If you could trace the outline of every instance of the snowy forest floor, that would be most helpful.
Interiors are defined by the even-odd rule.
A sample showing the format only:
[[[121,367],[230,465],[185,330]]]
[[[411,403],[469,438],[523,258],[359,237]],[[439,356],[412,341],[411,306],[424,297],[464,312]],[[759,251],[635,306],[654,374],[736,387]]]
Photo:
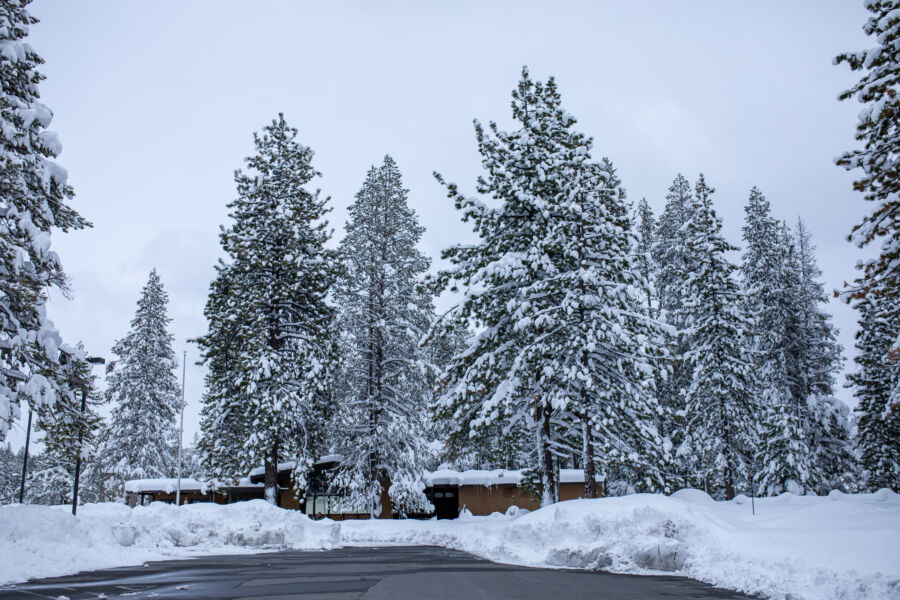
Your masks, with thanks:
[[[332,522],[312,522],[299,512],[278,509],[258,500],[230,505],[196,504],[178,508],[160,503],[132,509],[120,504],[83,505],[75,518],[63,507],[9,505],[0,507],[0,584],[108,567],[135,565],[151,560],[211,554],[259,552],[269,549],[325,549],[348,545],[437,545],[464,551],[494,561],[529,566],[599,569],[631,573],[673,572],[724,587],[773,598],[812,599],[900,598],[900,496],[886,489],[874,494],[846,495],[835,491],[827,497],[785,495],[755,500],[756,514],[752,515],[751,500],[741,497],[729,502],[716,502],[700,491],[683,490],[671,496],[640,494],[616,498],[568,501],[538,511],[441,521],[388,520]]]

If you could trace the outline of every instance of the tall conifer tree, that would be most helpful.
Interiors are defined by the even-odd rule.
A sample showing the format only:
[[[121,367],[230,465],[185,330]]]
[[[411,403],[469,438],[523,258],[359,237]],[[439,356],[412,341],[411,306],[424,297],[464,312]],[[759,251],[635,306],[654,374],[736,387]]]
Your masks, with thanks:
[[[684,314],[681,308],[688,299],[682,296],[697,265],[692,264],[686,237],[686,225],[691,218],[693,198],[690,183],[683,175],[677,174],[668,190],[664,212],[659,216],[652,254],[654,272],[653,283],[658,305],[656,317],[667,326],[660,335],[657,344],[668,352],[663,361],[667,366],[668,377],[662,377],[663,369],[658,370],[657,393],[662,410],[660,421],[660,433],[674,451],[672,468],[668,476],[672,487],[682,487],[688,484],[692,470],[690,449],[685,443],[685,394],[692,381],[692,364],[686,357],[689,347]]]
[[[900,0],[870,0],[865,3],[870,16],[862,30],[877,44],[869,49],[838,55],[835,64],[845,63],[854,71],[864,71],[860,81],[839,95],[840,101],[854,98],[865,106],[859,114],[855,138],[865,146],[846,153],[837,159],[837,164],[848,170],[863,169],[862,177],[854,182],[854,189],[863,192],[865,199],[873,204],[872,212],[853,228],[850,239],[862,248],[878,240],[881,244],[878,257],[861,263],[862,274],[852,293],[864,296],[875,293],[891,298],[893,306],[900,303],[900,182],[900,162],[896,159],[900,151]]]
[[[331,233],[325,220],[327,199],[304,187],[319,174],[311,165],[313,151],[297,142],[297,130],[289,126],[281,114],[259,134],[254,134],[256,154],[247,159],[248,172],[235,171],[238,197],[228,205],[233,223],[219,235],[229,262],[220,265],[206,308],[210,332],[198,340],[206,361],[218,361],[228,351],[227,365],[217,362],[207,381],[202,435],[205,447],[216,447],[211,438],[223,431],[230,442],[240,441],[233,463],[264,464],[267,501],[277,503],[277,467],[282,458],[294,461],[294,479],[299,489],[305,488],[305,475],[323,446],[323,429],[334,362],[333,310],[326,301],[335,277],[338,263],[333,252],[324,247]]]
[[[453,359],[445,378],[445,391],[437,410],[464,430],[480,431],[500,423],[510,426],[524,421],[532,429],[543,506],[559,500],[557,447],[564,435],[558,424],[574,419],[582,424],[587,495],[594,487],[593,465],[633,468],[637,482],[648,489],[659,486],[659,439],[655,436],[654,398],[645,391],[651,372],[648,353],[649,327],[640,317],[641,303],[636,290],[639,276],[631,261],[633,235],[625,196],[609,160],[595,163],[590,160],[591,140],[573,129],[576,120],[562,108],[555,81],[533,82],[525,69],[511,103],[519,129],[507,133],[491,122],[489,133],[476,121],[476,132],[487,175],[479,178],[477,190],[502,203],[496,208],[461,194],[454,184],[447,184],[448,194],[481,238],[476,245],[450,247],[444,254],[454,266],[440,275],[444,284],[468,286],[458,318],[471,319],[483,328],[465,352]]]
[[[808,435],[811,418],[807,397],[800,393],[800,314],[799,310],[800,270],[797,250],[785,225],[771,216],[770,203],[755,186],[751,191],[745,210],[746,216],[743,232],[745,244],[742,268],[748,310],[752,321],[753,351],[759,386],[757,391],[764,415],[758,460],[760,489],[771,494],[786,490],[803,492],[813,481],[815,459]]]
[[[49,288],[67,291],[67,281],[59,256],[50,249],[50,237],[54,228],[65,232],[91,226],[68,205],[75,193],[67,183],[67,172],[52,160],[63,150],[58,137],[47,129],[52,119],[52,111],[40,102],[38,84],[45,78],[37,69],[44,61],[25,40],[30,26],[38,21],[27,12],[28,0],[10,0],[0,4],[0,47],[0,140],[0,247],[0,441],[4,438],[12,423],[19,418],[22,398],[39,411],[52,411],[58,396],[69,392],[60,386],[64,380],[59,351],[68,352],[52,322],[46,317],[46,301]]]
[[[898,474],[900,402],[900,269],[900,163],[900,74],[900,2],[896,0],[871,0],[865,4],[870,16],[862,30],[873,38],[874,46],[866,50],[842,54],[835,59],[835,64],[846,63],[854,71],[863,72],[859,81],[839,96],[840,101],[854,98],[865,105],[859,116],[855,138],[865,145],[838,157],[837,164],[851,171],[861,168],[862,176],[854,182],[854,189],[863,192],[865,200],[873,204],[872,211],[851,231],[850,240],[861,248],[877,242],[881,245],[877,257],[860,263],[861,274],[845,293],[845,298],[854,303],[860,315],[856,346],[858,371],[851,379],[860,402],[857,408],[859,415],[858,444],[868,487],[899,487]]]
[[[863,475],[864,485],[870,492],[885,487],[900,492],[900,410],[891,404],[891,395],[898,385],[897,368],[890,355],[891,345],[895,342],[894,323],[883,318],[884,310],[879,304],[889,302],[888,297],[878,294],[872,294],[857,301],[856,308],[861,314],[860,327],[856,334],[856,372],[848,376],[858,400],[858,422],[857,445]]]
[[[340,250],[345,269],[335,289],[343,338],[341,379],[343,387],[333,429],[343,461],[334,483],[348,494],[350,503],[360,504],[376,515],[381,514],[381,494],[387,491],[396,511],[402,514],[430,512],[431,506],[423,492],[422,474],[428,457],[426,408],[430,400],[432,377],[421,342],[428,330],[434,312],[431,296],[422,282],[430,260],[416,247],[424,230],[407,201],[408,190],[403,187],[399,168],[389,155],[379,168],[372,167],[352,206]]]
[[[177,363],[172,346],[173,336],[167,331],[171,320],[167,314],[168,296],[155,269],[150,273],[137,304],[137,309],[128,334],[113,346],[112,353],[118,358],[108,366],[106,397],[114,405],[108,426],[101,432],[100,453],[107,478],[107,494],[119,498],[124,492],[124,482],[129,479],[172,477],[176,469],[177,416],[181,407],[181,390],[174,371]]]
[[[686,301],[679,311],[689,333],[689,350],[685,356],[692,366],[692,380],[686,394],[687,430],[697,467],[694,475],[704,481],[713,480],[723,490],[726,500],[734,497],[736,484],[747,480],[759,426],[759,411],[754,399],[753,365],[746,333],[749,325],[739,287],[732,274],[738,269],[727,260],[726,253],[738,249],[728,243],[721,234],[721,221],[713,210],[711,196],[714,190],[707,186],[702,174],[696,185],[691,215],[686,227],[686,249],[695,268],[682,294]]]

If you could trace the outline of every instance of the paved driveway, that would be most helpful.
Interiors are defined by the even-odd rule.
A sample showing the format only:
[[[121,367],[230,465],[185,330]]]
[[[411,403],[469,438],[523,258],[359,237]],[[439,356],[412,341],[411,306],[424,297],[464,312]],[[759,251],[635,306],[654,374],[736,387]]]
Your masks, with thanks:
[[[707,599],[738,599],[747,597],[683,577],[622,575],[588,571],[533,569],[492,563],[461,552],[433,547],[350,548],[318,552],[286,551],[260,554],[216,556],[193,559],[153,562],[144,566],[97,571],[0,588],[0,600],[129,598],[186,599],[327,600],[393,600],[424,599],[494,600],[508,598],[518,600],[656,599],[674,598]]]

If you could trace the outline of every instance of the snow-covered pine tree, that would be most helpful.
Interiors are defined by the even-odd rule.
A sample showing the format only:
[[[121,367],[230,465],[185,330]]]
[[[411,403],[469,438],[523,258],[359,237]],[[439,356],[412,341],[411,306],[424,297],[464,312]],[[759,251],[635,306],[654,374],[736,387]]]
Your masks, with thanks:
[[[889,355],[891,346],[896,340],[896,322],[885,318],[889,312],[879,305],[894,300],[880,294],[870,294],[857,300],[855,307],[861,313],[860,326],[856,334],[856,357],[857,371],[847,377],[857,399],[858,428],[856,441],[865,489],[872,491],[882,488],[889,488],[900,492],[900,410],[890,404],[892,392],[898,387],[898,371],[896,362],[892,362]]]
[[[894,304],[900,303],[900,181],[900,162],[896,159],[900,151],[900,0],[867,0],[864,5],[871,14],[863,29],[875,42],[875,46],[862,51],[842,54],[835,58],[835,64],[846,63],[854,71],[864,71],[860,81],[839,95],[840,100],[855,98],[865,106],[859,114],[855,138],[864,144],[863,148],[847,152],[837,159],[837,164],[850,171],[861,168],[863,176],[854,182],[854,189],[863,192],[866,200],[874,204],[872,212],[853,228],[850,239],[861,248],[880,239],[879,257],[861,263],[862,275],[850,291],[857,295],[879,294],[893,299]],[[896,335],[900,326],[900,321],[894,321]]]
[[[23,452],[21,448],[18,453],[13,451],[10,444],[0,444],[0,504],[10,504],[18,502],[22,470]]]
[[[334,252],[324,248],[331,234],[325,219],[327,199],[304,187],[319,174],[312,166],[313,151],[296,140],[297,134],[281,114],[253,138],[257,153],[246,160],[250,172],[235,171],[238,197],[228,205],[233,223],[219,235],[228,260],[220,266],[205,311],[209,320],[209,333],[198,340],[205,361],[215,361],[207,382],[201,435],[205,449],[216,445],[212,438],[224,432],[229,443],[240,442],[230,450],[237,456],[231,464],[264,464],[266,500],[277,503],[277,466],[281,458],[295,462],[294,479],[299,489],[305,488],[305,475],[322,448],[322,431],[334,361],[333,310],[326,301],[338,268]],[[222,456],[216,451],[207,457]]]
[[[856,465],[850,437],[849,410],[843,402],[833,397],[836,374],[843,363],[842,349],[837,340],[837,331],[832,322],[832,316],[823,309],[829,300],[819,279],[822,274],[817,264],[810,233],[802,219],[798,219],[794,234],[798,270],[797,283],[798,287],[793,296],[796,300],[798,338],[795,344],[797,375],[794,379],[794,395],[797,400],[805,399],[809,409],[808,445],[815,456],[810,484],[818,493],[827,493],[832,489],[848,490],[853,481]]]
[[[826,495],[834,489],[849,493],[858,491],[860,487],[858,460],[852,444],[853,427],[851,421],[851,409],[841,400],[836,397],[811,395],[809,406],[810,417],[809,444],[814,453],[815,472],[810,485],[818,495]]]
[[[637,241],[635,250],[636,262],[636,267],[644,283],[644,288],[642,292],[646,313],[650,318],[656,318],[658,311],[656,295],[654,290],[655,268],[653,253],[657,238],[657,225],[651,207],[644,197],[638,203],[635,217],[636,225]]]
[[[711,196],[715,189],[707,186],[702,173],[696,185],[691,216],[685,228],[686,244],[689,260],[695,269],[679,294],[685,301],[679,310],[679,319],[686,324],[689,351],[684,355],[692,367],[692,381],[686,392],[686,432],[693,450],[697,470],[693,475],[700,480],[714,482],[714,487],[723,491],[726,499],[734,498],[736,485],[747,480],[759,428],[759,411],[754,398],[755,386],[752,359],[746,333],[749,327],[742,295],[733,275],[737,268],[727,260],[726,253],[738,249],[726,241],[721,233],[721,221],[713,209]]]
[[[760,491],[772,494],[787,490],[803,492],[815,469],[814,458],[807,434],[810,421],[809,408],[806,396],[798,396],[800,325],[798,302],[800,268],[796,248],[785,226],[772,217],[769,202],[755,186],[751,191],[745,210],[746,216],[743,234],[745,245],[742,268],[743,280],[749,314],[752,320],[751,330],[754,359],[759,386],[757,393],[764,416],[758,460]]]
[[[577,191],[562,199],[560,209],[551,221],[559,254],[550,254],[559,274],[548,288],[555,297],[545,303],[553,312],[541,308],[533,312],[536,321],[552,314],[559,322],[541,342],[548,346],[555,375],[554,404],[571,403],[573,414],[581,419],[581,459],[585,475],[585,497],[596,497],[595,462],[601,469],[604,480],[613,470],[624,474],[637,491],[663,488],[664,457],[658,422],[661,414],[655,391],[658,354],[654,345],[661,333],[643,311],[650,283],[643,275],[639,261],[634,260],[635,248],[641,241],[634,233],[624,190],[611,163],[605,156],[599,164],[587,162],[592,141],[573,133],[574,164],[561,168],[569,170]]]
[[[257,465],[247,453],[240,451],[250,434],[244,408],[249,401],[237,384],[235,375],[242,350],[241,324],[235,316],[239,313],[241,300],[237,292],[240,288],[240,274],[228,264],[220,260],[215,267],[216,276],[210,285],[210,291],[204,311],[209,330],[203,341],[203,360],[207,368],[200,417],[200,435],[197,441],[198,454],[206,476],[228,483],[235,483]]]
[[[48,290],[52,288],[67,291],[67,281],[58,255],[49,248],[52,229],[65,231],[91,226],[68,205],[75,193],[66,182],[67,172],[52,160],[61,152],[61,145],[55,133],[46,130],[52,120],[52,112],[39,101],[38,83],[44,78],[37,69],[44,62],[25,41],[29,26],[37,22],[26,10],[28,0],[9,0],[0,4],[0,114],[0,307],[0,438],[4,438],[11,424],[20,417],[20,402],[24,399],[40,411],[52,404],[60,390],[59,383],[61,337],[47,316],[45,308]]]
[[[511,105],[519,128],[507,133],[491,122],[489,133],[476,121],[476,132],[487,175],[479,177],[477,191],[501,202],[496,208],[460,193],[454,183],[446,184],[449,196],[480,238],[478,244],[452,247],[443,253],[453,266],[440,274],[440,281],[454,289],[460,284],[468,287],[457,316],[482,328],[464,353],[455,357],[446,373],[443,394],[436,405],[440,415],[455,422],[458,431],[478,432],[491,427],[527,423],[533,432],[542,506],[558,501],[558,465],[555,446],[563,434],[558,424],[574,417],[584,425],[586,465],[628,463],[646,487],[659,486],[659,440],[654,437],[653,402],[643,388],[649,375],[647,322],[640,317],[637,274],[631,262],[631,225],[624,193],[609,162],[591,163],[591,140],[573,129],[576,120],[562,109],[555,81],[533,82],[524,68]],[[586,471],[587,488],[595,484],[589,467]]]
[[[341,378],[344,392],[337,400],[338,405],[332,430],[342,461],[333,483],[344,492],[350,505],[366,507],[373,515],[380,515],[382,493],[387,491],[397,514],[429,513],[433,508],[425,495],[422,476],[429,453],[427,419],[433,376],[420,342],[427,333],[434,313],[431,295],[422,282],[430,261],[417,247],[424,229],[408,204],[408,191],[403,186],[399,169],[391,156],[385,156],[381,166],[371,168],[349,211],[349,220],[339,249],[345,267],[334,289],[343,341]]]
[[[823,308],[829,302],[823,285],[819,279],[822,275],[815,256],[815,247],[811,240],[811,235],[802,218],[798,220],[794,233],[799,271],[799,288],[796,295],[798,305],[800,341],[797,345],[799,352],[798,360],[797,395],[801,397],[817,396],[824,397],[833,395],[836,377],[843,363],[842,348],[837,340],[838,332],[832,322],[832,316]]]
[[[154,268],[141,292],[129,332],[114,344],[111,351],[118,358],[107,366],[106,400],[114,405],[109,422],[100,435],[99,450],[103,471],[107,476],[106,492],[109,497],[121,497],[124,492],[124,482],[131,479],[172,477],[176,467],[177,416],[181,407],[181,391],[175,372],[177,362],[172,346],[174,337],[167,331],[171,319],[167,314],[168,296],[157,272]]]
[[[864,198],[874,204],[872,212],[853,228],[849,239],[861,248],[880,240],[878,257],[860,263],[861,274],[843,295],[860,313],[856,360],[859,370],[851,379],[859,400],[858,448],[868,488],[888,487],[898,490],[898,458],[900,406],[900,272],[897,265],[900,260],[900,163],[896,158],[900,150],[900,14],[899,0],[869,0],[865,5],[871,14],[863,29],[877,43],[873,48],[837,56],[834,63],[847,63],[853,71],[864,71],[860,81],[839,96],[840,100],[855,98],[866,106],[859,114],[855,137],[865,147],[845,153],[836,162],[847,170],[863,169],[862,177],[854,182],[854,188],[864,193]]]
[[[59,386],[66,391],[58,395],[52,411],[44,411],[37,416],[36,430],[44,432],[44,448],[42,454],[42,469],[29,471],[27,487],[43,489],[35,494],[55,499],[53,503],[71,502],[77,460],[80,454],[79,503],[99,501],[103,495],[102,485],[96,450],[97,435],[103,423],[95,407],[104,400],[96,393],[92,365],[87,362],[84,346],[80,342],[72,352],[61,357],[61,374],[64,378]],[[81,412],[82,398],[85,402],[85,412]]]
[[[685,444],[684,395],[691,382],[691,363],[684,358],[689,349],[687,336],[682,333],[685,329],[681,307],[688,299],[681,296],[691,275],[696,269],[696,265],[691,265],[686,243],[686,224],[690,219],[692,208],[692,191],[689,181],[679,173],[669,188],[664,209],[657,222],[657,229],[651,255],[654,269],[653,290],[657,298],[657,308],[656,317],[666,326],[660,335],[656,345],[667,350],[667,356],[663,360],[668,366],[668,377],[663,377],[663,369],[657,369],[657,393],[662,411],[660,422],[660,434],[675,451],[671,468],[667,476],[670,486],[676,488],[690,484],[689,479],[692,472],[690,450]]]

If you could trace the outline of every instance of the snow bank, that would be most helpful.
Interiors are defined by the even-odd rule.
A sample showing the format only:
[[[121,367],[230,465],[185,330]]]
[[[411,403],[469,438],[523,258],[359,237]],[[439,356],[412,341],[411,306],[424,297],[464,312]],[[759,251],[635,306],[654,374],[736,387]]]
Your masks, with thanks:
[[[630,573],[674,572],[725,587],[772,598],[799,600],[900,599],[900,496],[888,490],[866,495],[847,495],[835,492],[827,497],[786,495],[756,501],[756,515],[751,514],[751,501],[743,496],[729,502],[717,502],[697,490],[683,490],[670,497],[646,494],[594,500],[572,500],[533,512],[511,509],[507,513],[475,518],[469,513],[454,521],[375,520],[311,521],[300,512],[275,508],[260,500],[225,505],[195,504],[180,507],[159,503],[131,509],[122,504],[83,505],[76,519],[66,507],[0,506],[0,584],[85,570],[139,564],[149,560],[205,554],[256,552],[275,549],[326,549],[342,545],[418,544],[439,545],[466,551],[494,561],[532,566],[599,569]]]
[[[670,497],[646,494],[604,499],[567,501],[538,511],[465,518],[455,521],[349,521],[342,523],[342,536],[346,544],[420,544],[439,545],[466,551],[491,560],[522,565],[601,569],[629,573],[675,572],[724,587],[777,599],[900,599],[900,497],[887,490],[869,495],[834,494],[824,498],[788,494],[756,501],[756,516],[751,514],[751,500],[742,497],[730,502],[716,502],[702,492],[684,489]]]
[[[146,561],[206,554],[256,552],[266,549],[325,549],[340,546],[339,526],[330,522],[313,522],[300,512],[275,508],[261,499],[226,505],[199,503],[180,507],[159,503],[132,509],[123,504],[88,504],[78,508],[78,517],[72,516],[68,506],[53,507],[30,505],[0,506],[0,576],[0,584],[25,581],[32,578],[65,575],[84,570],[141,564]]]

